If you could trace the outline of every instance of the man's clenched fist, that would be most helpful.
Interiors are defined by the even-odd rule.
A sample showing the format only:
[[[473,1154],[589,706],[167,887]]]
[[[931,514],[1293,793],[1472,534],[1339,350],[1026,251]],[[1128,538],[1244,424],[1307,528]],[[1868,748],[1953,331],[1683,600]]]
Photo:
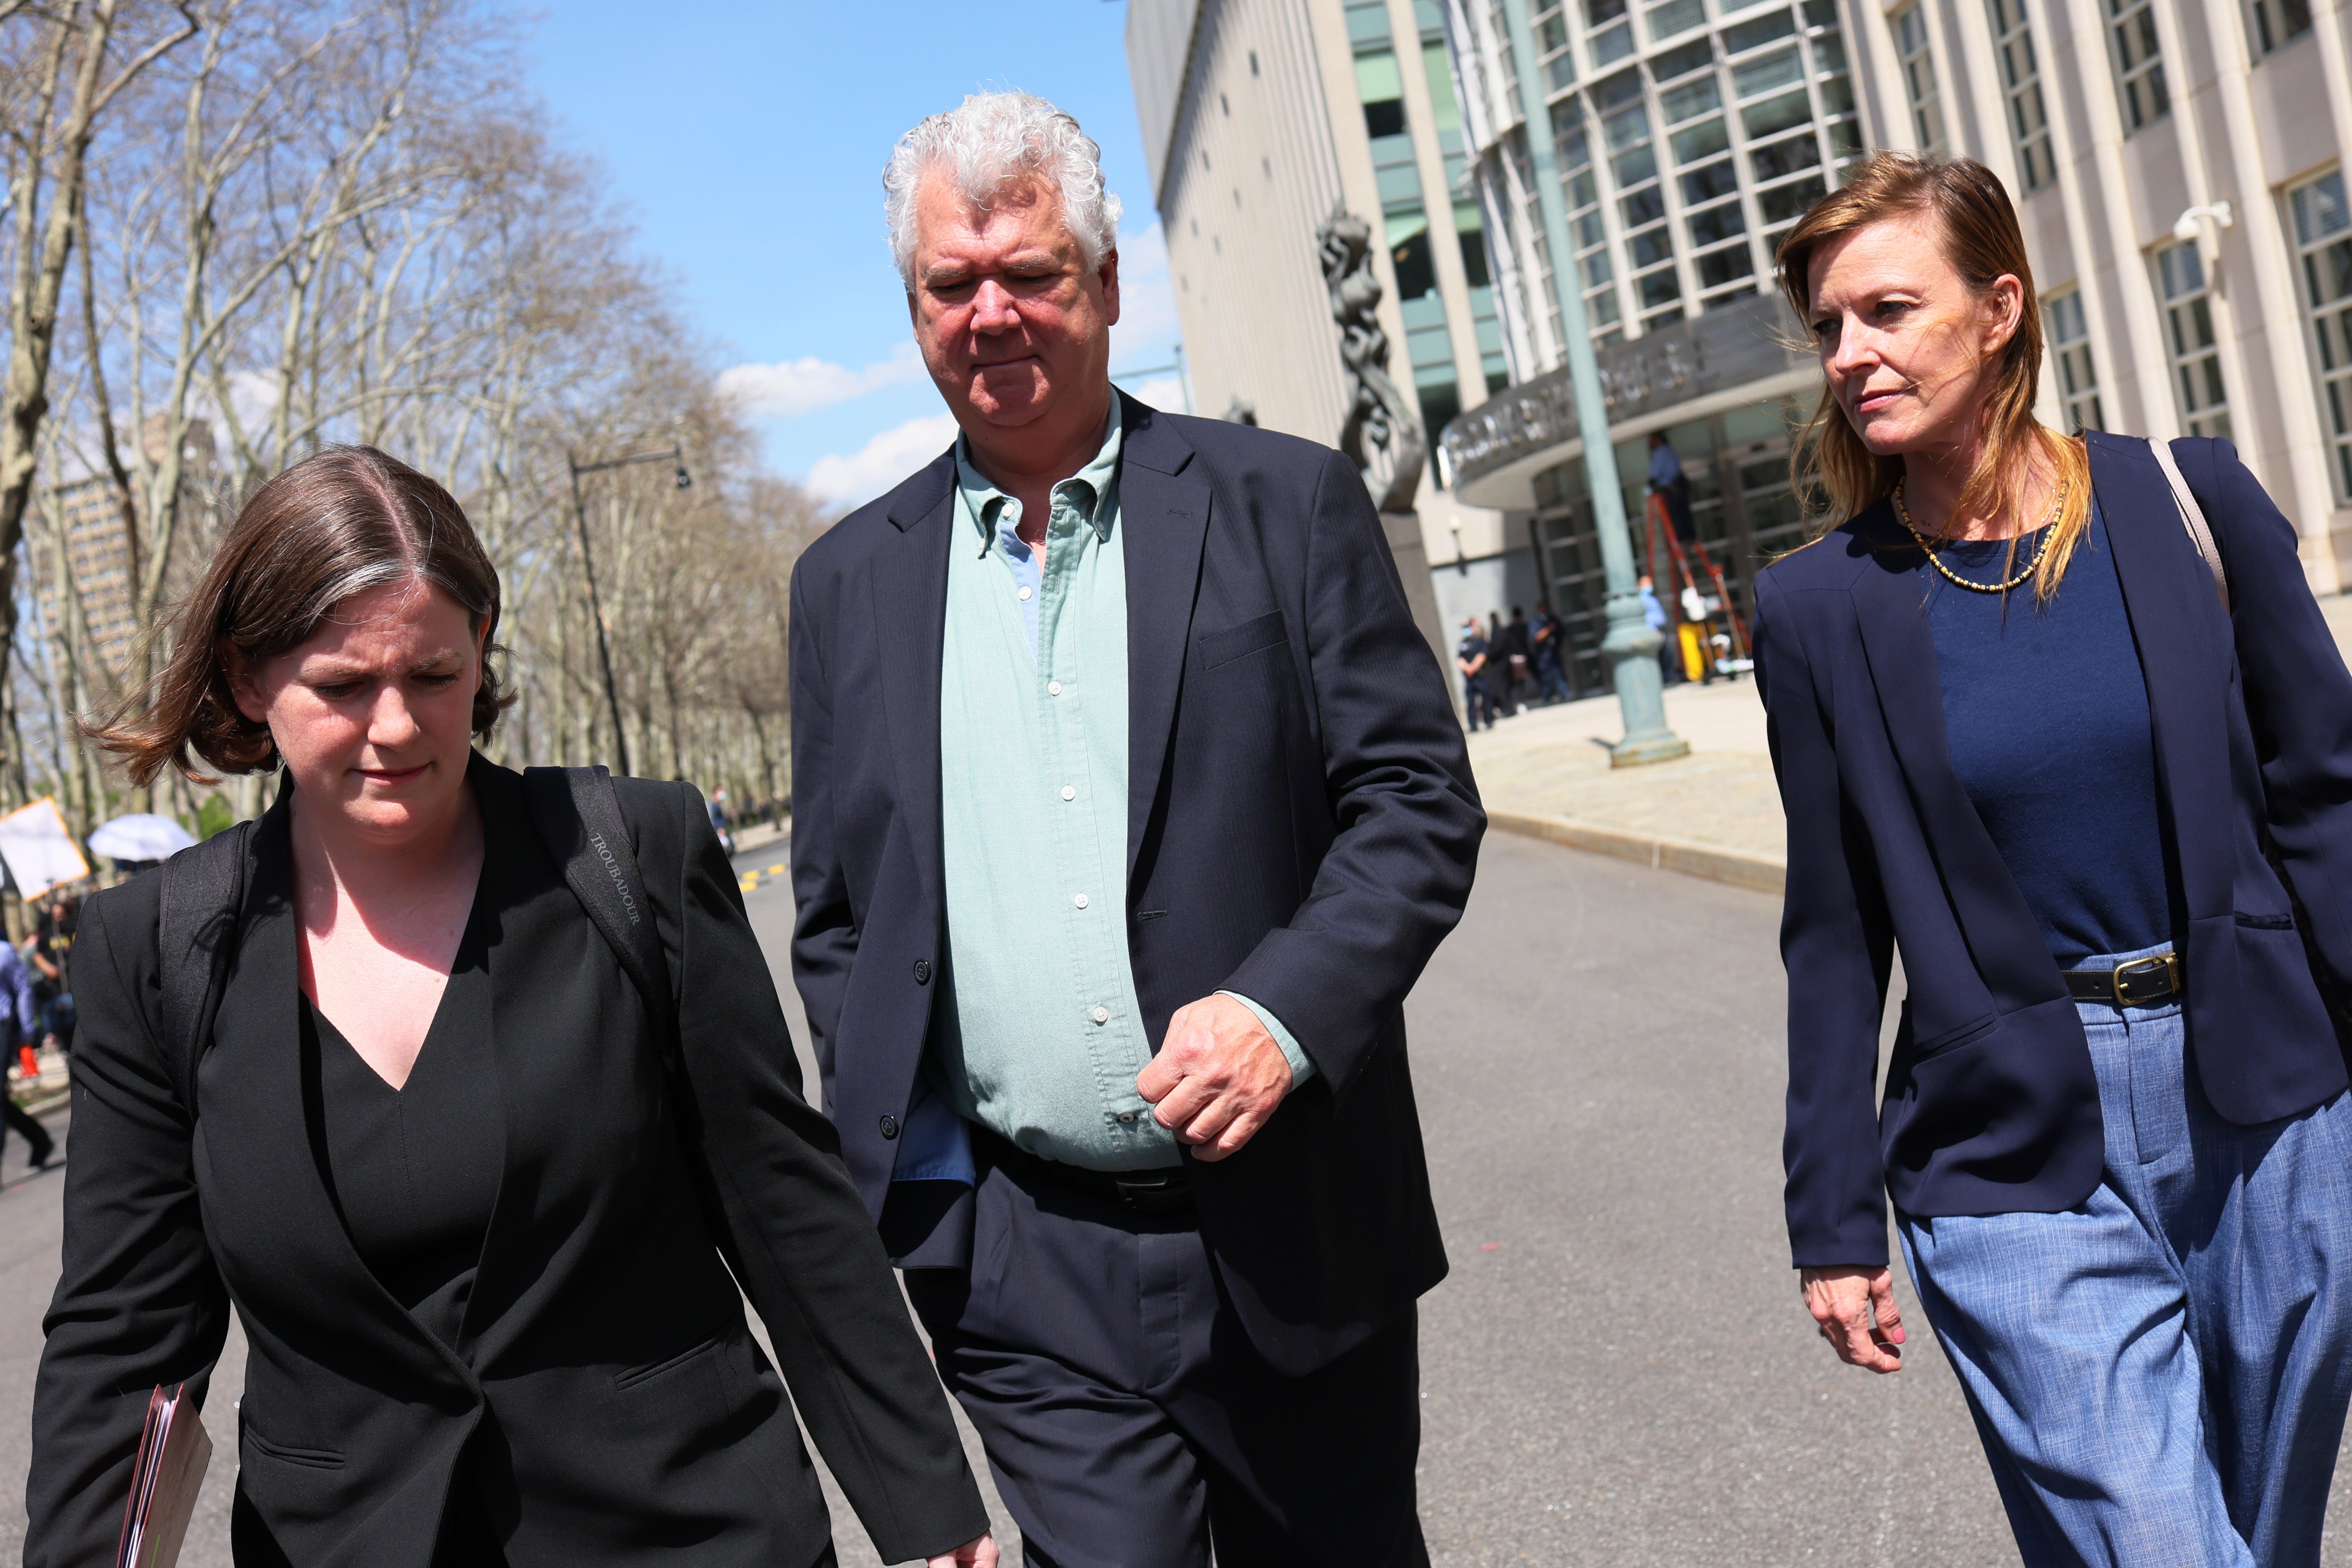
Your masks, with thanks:
[[[1179,1009],[1173,1016],[1160,1051],[1138,1076],[1138,1092],[1155,1106],[1155,1117],[1204,1161],[1217,1161],[1240,1150],[1271,1115],[1293,1086],[1294,1073],[1281,1049],[1250,1009],[1228,996],[1215,994]]]

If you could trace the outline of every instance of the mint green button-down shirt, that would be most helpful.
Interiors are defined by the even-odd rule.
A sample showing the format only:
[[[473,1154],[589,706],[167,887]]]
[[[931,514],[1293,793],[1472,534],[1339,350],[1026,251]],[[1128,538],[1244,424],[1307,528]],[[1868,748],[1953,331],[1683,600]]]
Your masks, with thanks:
[[[943,1023],[926,1063],[926,1082],[956,1112],[1037,1155],[1098,1170],[1140,1169],[1176,1164],[1178,1145],[1135,1088],[1150,1054],[1129,965],[1126,909],[1129,715],[1127,578],[1117,518],[1121,422],[1115,399],[1101,450],[1083,470],[1053,487],[1044,561],[1017,536],[1021,504],[983,478],[958,443],[957,528],[951,528],[940,694],[941,804],[948,960]],[[1313,1069],[1286,1028],[1251,999],[1235,995],[1268,1028],[1301,1082]]]

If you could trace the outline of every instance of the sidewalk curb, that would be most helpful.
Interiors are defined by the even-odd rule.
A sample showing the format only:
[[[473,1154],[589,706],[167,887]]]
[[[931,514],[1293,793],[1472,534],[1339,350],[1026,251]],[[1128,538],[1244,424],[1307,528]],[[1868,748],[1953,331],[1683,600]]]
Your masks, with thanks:
[[[1493,828],[1575,849],[1646,864],[1652,867],[1777,895],[1785,890],[1786,861],[1687,840],[1645,834],[1575,820],[1489,810],[1486,818]]]

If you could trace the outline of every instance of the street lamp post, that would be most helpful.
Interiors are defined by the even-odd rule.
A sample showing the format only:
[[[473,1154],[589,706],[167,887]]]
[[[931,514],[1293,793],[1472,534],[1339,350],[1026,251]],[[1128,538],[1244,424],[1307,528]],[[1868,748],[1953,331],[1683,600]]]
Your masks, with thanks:
[[[582,465],[567,452],[577,538],[583,559],[583,574],[595,629],[602,674],[613,726],[620,775],[628,776],[632,773],[625,727],[609,647],[609,626],[602,603],[593,567],[581,480],[582,475],[652,462],[667,461],[676,464],[676,485],[681,490],[690,487],[691,478],[682,460],[682,444],[671,448]]]
[[[1503,0],[1517,74],[1517,85],[1551,267],[1588,481],[1607,586],[1607,631],[1601,652],[1611,660],[1625,735],[1612,751],[1612,765],[1622,767],[1666,760],[1688,754],[1688,743],[1667,727],[1663,706],[1663,681],[1657,655],[1663,640],[1647,623],[1640,601],[1630,533],[1594,350],[1574,268],[1548,111],[1539,89],[1531,94],[1528,82],[1540,59],[1528,21],[1526,0]]]

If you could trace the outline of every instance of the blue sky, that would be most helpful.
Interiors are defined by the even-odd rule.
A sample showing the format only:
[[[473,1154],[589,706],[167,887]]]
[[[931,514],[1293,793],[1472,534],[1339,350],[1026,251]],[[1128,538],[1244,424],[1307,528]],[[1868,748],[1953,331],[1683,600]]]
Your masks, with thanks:
[[[1110,188],[1122,198],[1123,323],[1114,330],[1113,371],[1169,364],[1179,332],[1122,47],[1127,6],[1118,1],[866,0],[830,4],[678,0],[661,7],[611,0],[544,0],[524,53],[531,79],[570,145],[600,159],[638,229],[640,248],[678,280],[688,320],[720,345],[730,385],[748,392],[772,466],[842,503],[877,495],[945,445],[952,426],[912,354],[902,287],[890,263],[881,220],[880,169],[893,142],[911,124],[981,89],[1024,87],[1067,109],[1102,145]],[[1171,385],[1144,394],[1173,399]]]

